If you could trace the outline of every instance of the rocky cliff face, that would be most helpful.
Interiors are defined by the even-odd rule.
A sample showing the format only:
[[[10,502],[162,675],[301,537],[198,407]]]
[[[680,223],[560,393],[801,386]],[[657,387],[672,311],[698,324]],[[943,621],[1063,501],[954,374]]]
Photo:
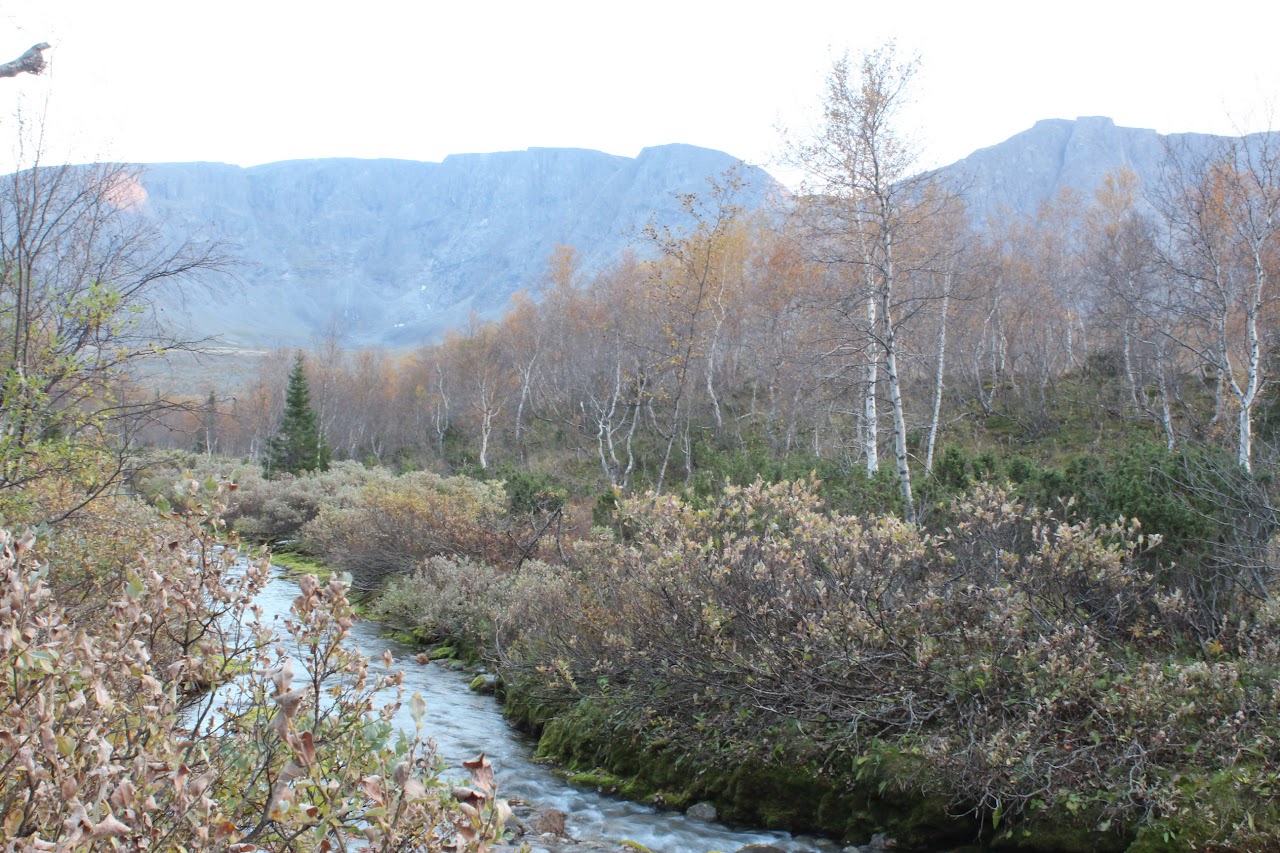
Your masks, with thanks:
[[[1169,149],[1196,156],[1206,153],[1220,138],[1208,135],[1189,133],[1162,135],[1153,130],[1120,127],[1107,117],[1082,117],[1074,120],[1052,119],[1039,121],[1030,129],[996,145],[982,149],[940,171],[967,195],[972,222],[979,227],[990,218],[998,219],[1011,213],[1033,215],[1042,203],[1056,196],[1064,187],[1079,192],[1086,201],[1105,175],[1123,166],[1134,171],[1144,186],[1153,186],[1159,183]]]
[[[685,219],[675,194],[706,191],[708,182],[736,164],[728,154],[686,145],[647,148],[635,159],[576,149],[534,149],[518,152],[450,156],[440,163],[387,160],[318,160],[283,162],[248,168],[206,162],[146,165],[142,180],[146,199],[139,209],[175,235],[225,239],[240,262],[240,286],[188,297],[184,311],[194,328],[234,346],[289,346],[306,344],[332,326],[348,345],[413,346],[465,321],[472,309],[486,316],[497,312],[516,289],[535,288],[557,243],[578,249],[588,270],[613,262],[648,220],[679,227]],[[748,167],[743,203],[752,208],[780,188],[765,172]]]
[[[730,155],[685,144],[647,148],[635,159],[578,149],[532,149],[521,152],[448,156],[442,163],[338,159],[283,162],[245,169],[211,162],[147,165],[141,209],[178,237],[193,234],[224,239],[241,262],[238,286],[189,296],[184,311],[194,329],[236,347],[302,346],[333,328],[348,346],[415,346],[465,322],[473,309],[485,317],[497,313],[515,290],[538,287],[548,257],[558,243],[578,249],[588,271],[614,261],[650,218],[676,228],[686,221],[675,194],[705,192],[707,181],[735,165]],[[1208,151],[1218,138],[1199,134],[1161,135],[1152,130],[1118,127],[1107,117],[1041,120],[1033,128],[939,170],[966,193],[974,225],[1009,214],[1031,214],[1065,187],[1088,197],[1107,173],[1126,165],[1147,185],[1158,183],[1169,147],[1194,155]],[[751,208],[781,189],[763,170],[746,169],[743,203]]]

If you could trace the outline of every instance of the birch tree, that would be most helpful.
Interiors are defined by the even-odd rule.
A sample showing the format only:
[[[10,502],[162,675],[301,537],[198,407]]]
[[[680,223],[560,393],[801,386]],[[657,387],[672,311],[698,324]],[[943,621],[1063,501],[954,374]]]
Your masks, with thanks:
[[[663,370],[670,375],[670,416],[665,429],[658,430],[665,443],[654,491],[662,493],[672,451],[680,432],[682,416],[688,419],[690,403],[687,399],[690,372],[696,359],[706,360],[706,386],[719,429],[723,422],[714,388],[715,357],[727,309],[725,302],[728,275],[726,255],[733,251],[735,224],[743,209],[735,201],[742,184],[738,175],[728,174],[720,181],[713,181],[708,196],[682,195],[679,200],[695,225],[685,234],[651,224],[645,231],[646,240],[660,252],[661,259],[650,267],[652,301],[662,323],[659,348]],[[691,472],[691,449],[687,439],[684,444],[687,471]]]
[[[1271,133],[1223,140],[1208,157],[1194,157],[1181,150],[1169,153],[1173,167],[1156,199],[1171,231],[1163,259],[1170,276],[1172,303],[1186,321],[1173,339],[1215,374],[1218,415],[1233,407],[1237,423],[1237,462],[1244,471],[1252,471],[1253,412],[1262,387],[1265,350],[1264,324],[1269,308],[1278,298],[1275,281],[1280,239],[1280,147]]]
[[[854,63],[846,56],[837,60],[828,75],[822,102],[822,121],[810,139],[788,144],[787,158],[805,174],[799,213],[804,222],[806,246],[814,260],[847,268],[848,293],[839,309],[856,338],[847,342],[851,348],[867,347],[863,404],[865,424],[864,450],[868,474],[878,469],[877,386],[882,365],[890,404],[894,458],[907,519],[915,517],[907,444],[907,426],[902,393],[900,321],[904,280],[932,264],[926,224],[955,200],[934,176],[917,173],[918,151],[899,127],[910,84],[919,66],[916,59],[901,60],[892,44],[866,53]]]
[[[1085,219],[1085,268],[1096,289],[1094,310],[1103,326],[1109,326],[1118,337],[1120,366],[1124,374],[1128,408],[1133,415],[1148,417],[1161,423],[1168,450],[1174,450],[1177,440],[1171,404],[1172,367],[1169,341],[1175,318],[1169,306],[1169,289],[1161,286],[1156,274],[1157,260],[1154,222],[1138,208],[1138,178],[1131,170],[1124,168],[1104,177]],[[1159,395],[1154,407],[1146,390],[1153,383]]]

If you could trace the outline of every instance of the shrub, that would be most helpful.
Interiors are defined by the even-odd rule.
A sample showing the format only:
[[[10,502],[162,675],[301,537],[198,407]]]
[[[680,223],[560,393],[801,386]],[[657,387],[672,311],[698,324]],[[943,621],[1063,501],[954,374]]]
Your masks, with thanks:
[[[259,541],[274,542],[297,539],[306,524],[317,517],[324,508],[342,507],[354,500],[361,489],[368,485],[392,479],[392,474],[384,468],[368,468],[352,460],[334,463],[326,472],[297,475],[285,474],[269,481],[258,477],[239,491],[227,518],[243,536]]]
[[[411,631],[423,640],[447,642],[463,650],[467,656],[495,660],[503,642],[528,632],[540,614],[560,611],[547,605],[563,584],[558,568],[538,561],[524,561],[517,570],[502,570],[468,558],[432,556],[409,573],[389,580],[379,595],[370,615],[374,618]]]
[[[404,574],[432,556],[467,557],[497,566],[513,566],[523,554],[507,533],[506,519],[508,504],[502,485],[459,476],[446,478],[425,471],[372,481],[354,490],[345,503],[327,506],[301,530],[301,546],[333,567],[353,573],[362,588],[374,589],[391,576]]]
[[[1268,780],[1279,778],[1280,703],[1270,685],[1280,666],[1280,623],[1270,602],[1239,613],[1236,625],[1205,646],[1194,633],[1195,607],[1181,590],[1161,585],[1142,555],[1152,544],[1130,522],[1098,526],[1025,506],[1006,490],[982,484],[946,509],[947,527],[931,535],[892,517],[854,517],[825,511],[811,482],[728,488],[716,504],[698,508],[676,498],[650,495],[620,503],[627,542],[603,538],[580,542],[555,594],[540,601],[551,610],[528,622],[502,648],[506,673],[536,704],[590,702],[609,710],[613,731],[726,768],[756,762],[816,767],[852,785],[864,776],[938,796],[1004,830],[1015,818],[1130,834],[1143,825],[1245,849],[1277,826]],[[1231,776],[1231,796],[1213,796],[1225,773]]]
[[[254,596],[266,579],[266,560],[245,561],[218,539],[217,505],[226,492],[218,489],[204,495],[159,542],[137,554],[108,598],[100,600],[92,629],[79,619],[86,607],[67,608],[46,582],[47,567],[58,559],[29,534],[17,540],[0,531],[0,737],[6,758],[0,778],[0,827],[14,849],[80,849],[92,846],[166,850],[341,849],[375,840],[383,850],[436,850],[500,834],[501,807],[493,797],[492,772],[478,763],[474,797],[461,804],[434,774],[433,757],[420,732],[393,746],[389,720],[398,699],[372,711],[374,694],[399,683],[398,672],[371,673],[368,660],[341,645],[354,621],[344,582],[305,578],[283,638],[248,616]],[[420,698],[410,704],[420,720]]]

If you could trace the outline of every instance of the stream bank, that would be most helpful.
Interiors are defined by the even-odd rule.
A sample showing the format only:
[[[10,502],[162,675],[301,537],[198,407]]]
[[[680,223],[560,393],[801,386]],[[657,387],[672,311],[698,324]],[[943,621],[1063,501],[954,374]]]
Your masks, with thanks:
[[[712,761],[699,761],[618,725],[606,709],[585,699],[572,708],[554,708],[536,703],[507,688],[505,710],[509,719],[538,740],[537,756],[562,764],[571,774],[569,778],[627,798],[679,810],[701,803],[713,804],[718,817],[731,823],[792,832],[817,833],[848,850],[894,849],[920,851],[1062,853],[1155,853],[1182,848],[1150,836],[1139,838],[1049,819],[1027,819],[1012,832],[999,833],[968,816],[959,815],[944,797],[924,795],[914,784],[916,762],[908,756],[885,756],[864,765],[852,760],[859,769],[841,776],[813,766],[752,762],[721,768]]]
[[[485,752],[495,768],[499,796],[518,801],[516,818],[527,830],[518,840],[553,853],[616,851],[620,853],[702,853],[771,848],[788,853],[836,853],[841,847],[829,841],[793,836],[785,832],[740,830],[614,796],[597,789],[572,785],[538,758],[536,742],[507,721],[496,698],[469,689],[475,674],[436,663],[421,664],[414,660],[420,650],[384,637],[379,624],[360,620],[352,627],[349,643],[374,661],[388,649],[404,674],[405,696],[420,693],[427,702],[423,728],[431,737],[448,776],[464,779],[461,763]],[[298,590],[295,582],[278,574],[257,599],[266,620],[282,620]],[[564,815],[564,834],[539,832],[539,818],[553,812]],[[414,727],[408,708],[402,708],[393,723],[408,732]]]

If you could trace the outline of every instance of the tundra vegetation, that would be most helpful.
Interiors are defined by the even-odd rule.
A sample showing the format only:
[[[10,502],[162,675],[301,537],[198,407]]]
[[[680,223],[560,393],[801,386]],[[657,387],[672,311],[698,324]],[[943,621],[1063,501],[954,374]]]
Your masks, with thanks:
[[[502,832],[503,805],[496,799],[492,769],[482,757],[473,764],[471,789],[454,788],[439,777],[430,742],[421,729],[396,736],[389,721],[403,700],[421,721],[421,698],[400,696],[400,675],[387,660],[375,665],[343,644],[355,617],[346,580],[304,578],[283,629],[264,623],[253,604],[270,568],[263,548],[243,548],[221,517],[236,483],[215,477],[168,484],[173,503],[161,497],[148,505],[125,489],[124,474],[135,459],[137,427],[181,404],[140,391],[136,370],[165,352],[190,347],[156,322],[155,298],[160,287],[190,286],[226,265],[216,245],[169,245],[128,209],[136,175],[117,166],[47,166],[37,161],[0,181],[0,633],[0,836],[5,850],[156,850],[281,851],[482,849]]]
[[[496,667],[511,717],[540,734],[543,750],[591,778],[672,807],[711,798],[731,820],[822,831],[854,842],[886,830],[904,844],[1047,850],[1264,850],[1278,845],[1280,628],[1276,602],[1276,283],[1280,268],[1280,156],[1270,135],[1228,140],[1211,152],[1174,151],[1159,187],[1117,172],[1090,198],[1060,196],[1032,217],[969,226],[955,188],[879,179],[909,172],[910,153],[891,121],[914,66],[885,51],[835,66],[825,98],[823,133],[790,149],[812,180],[786,215],[744,213],[731,174],[687,202],[689,229],[638,234],[637,253],[604,270],[582,270],[569,246],[552,256],[537,293],[413,353],[345,352],[334,337],[304,359],[283,351],[262,359],[257,381],[160,404],[128,383],[119,354],[154,352],[109,344],[147,319],[146,286],[178,277],[80,271],[79,289],[56,286],[74,252],[5,261],[1,513],[8,529],[36,531],[5,540],[4,793],[0,823],[33,847],[149,837],[153,846],[316,848],[370,832],[381,850],[488,839],[501,812],[482,766],[475,799],[458,805],[444,796],[420,742],[388,747],[385,715],[366,711],[368,691],[395,677],[341,649],[355,589],[378,619]],[[231,572],[236,536],[293,548],[351,578],[303,582],[291,639],[274,640],[240,617],[263,573],[260,557]],[[276,463],[292,421],[308,447],[296,472]],[[127,467],[128,485],[161,512],[111,492]],[[231,697],[220,714],[205,687],[223,684]],[[278,649],[290,649],[306,672],[289,674]]]

